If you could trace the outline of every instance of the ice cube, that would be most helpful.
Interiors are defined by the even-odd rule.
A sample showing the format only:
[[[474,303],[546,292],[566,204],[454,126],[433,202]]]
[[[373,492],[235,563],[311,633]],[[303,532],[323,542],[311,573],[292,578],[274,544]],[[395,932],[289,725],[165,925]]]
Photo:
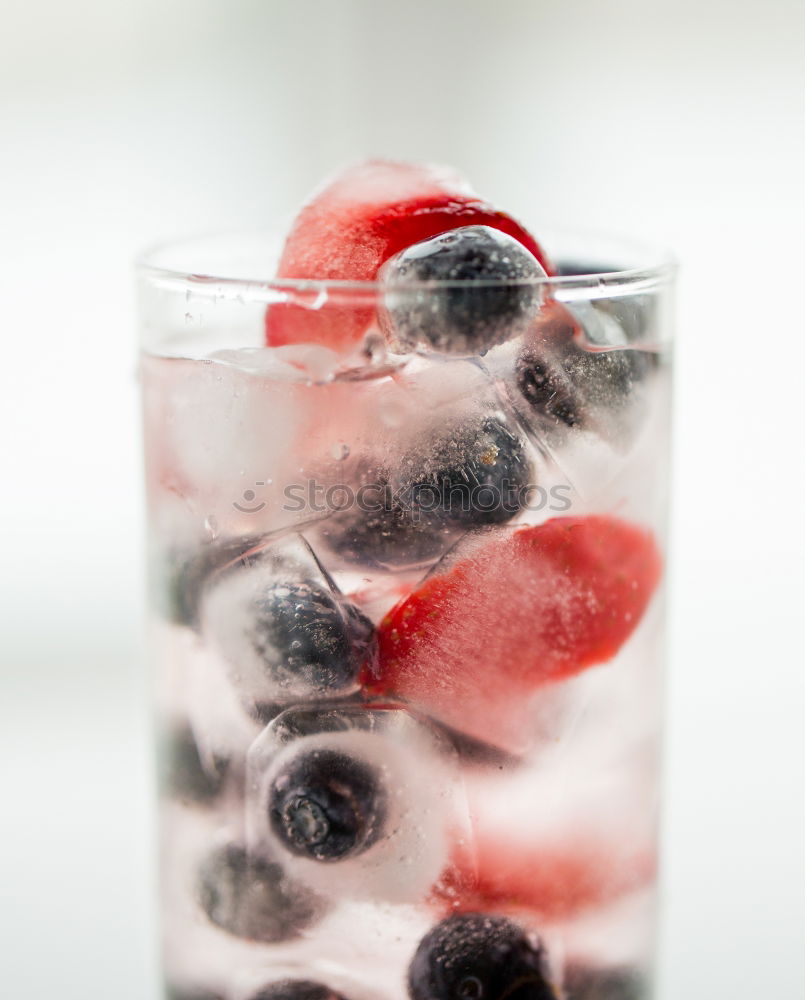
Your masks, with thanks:
[[[492,350],[482,363],[537,452],[543,457],[542,481],[550,479],[568,490],[573,504],[599,504],[611,483],[619,476],[639,441],[647,434],[652,421],[659,355],[652,350],[640,349],[631,342],[616,313],[583,301],[567,306],[553,300],[544,306],[533,329],[523,338]]]
[[[156,688],[158,709],[162,727],[167,731],[189,729],[196,747],[200,765],[208,776],[218,773],[221,763],[227,761],[227,770],[236,775],[259,729],[241,704],[229,678],[226,664],[219,654],[190,629],[158,623],[154,627],[154,647],[156,651]]]
[[[489,226],[478,225],[460,227],[407,247],[384,264],[380,275],[388,286],[379,319],[392,345],[399,351],[421,350],[461,356],[483,355],[493,346],[520,335],[530,326],[542,300],[542,288],[534,279],[545,278],[545,271],[535,257],[516,239]]]
[[[280,858],[290,875],[324,893],[338,898],[409,902],[421,900],[440,875],[454,841],[468,837],[463,787],[452,747],[439,732],[400,708],[289,709],[276,718],[250,748],[247,766],[249,797],[246,828],[253,851]]]
[[[627,447],[638,431],[643,413],[645,383],[654,367],[654,355],[631,345],[626,333],[614,315],[584,301],[564,306],[556,301],[545,306],[536,327],[524,339],[513,373],[508,380],[512,402],[526,422],[537,426],[550,442],[566,438],[571,431],[590,431],[615,446]]]
[[[298,463],[299,447],[294,437],[277,429],[296,426],[318,386],[276,379],[218,361],[150,358],[144,359],[144,397],[148,492],[155,525],[163,523],[163,508],[175,508],[177,496],[185,507],[181,529],[200,531],[203,522],[214,523],[222,535],[255,534],[281,526],[292,526],[301,519],[286,509],[280,484],[292,481],[293,470]],[[176,523],[165,524],[167,538],[176,536]],[[247,489],[253,493],[251,502],[243,499]]]
[[[341,470],[352,502],[309,531],[342,562],[398,570],[427,565],[439,558],[462,533],[473,528],[506,521],[520,514],[524,494],[534,475],[534,457],[511,414],[502,407],[500,398],[484,371],[467,362],[411,365],[385,400],[379,395],[376,401],[377,423],[386,405],[401,398],[406,420],[389,442],[381,438],[362,453],[355,448]]]
[[[231,680],[246,703],[259,714],[268,707],[299,701],[343,698],[356,690],[359,670],[373,660],[375,647],[374,629],[370,621],[339,593],[305,541],[300,536],[284,537],[251,552],[220,570],[211,580],[200,602],[201,637],[225,659]]]

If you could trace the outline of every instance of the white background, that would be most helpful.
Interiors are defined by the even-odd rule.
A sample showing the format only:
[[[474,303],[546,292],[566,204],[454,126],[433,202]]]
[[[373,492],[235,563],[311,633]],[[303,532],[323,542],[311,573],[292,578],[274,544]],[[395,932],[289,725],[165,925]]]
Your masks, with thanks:
[[[805,233],[805,5],[799,0],[663,3],[591,0],[422,2],[218,0],[54,0],[9,6],[0,32],[0,279],[3,458],[2,519],[2,849],[0,853],[0,993],[19,998],[150,1000],[153,988],[149,757],[140,632],[142,527],[131,258],[145,243],[191,232],[272,224],[330,170],[365,153],[442,160],[463,167],[480,191],[509,210],[549,224],[620,231],[670,244],[681,258],[674,515],[675,588],[665,858],[666,897],[661,1000],[800,1000],[805,994],[805,657],[803,653],[803,461]]]

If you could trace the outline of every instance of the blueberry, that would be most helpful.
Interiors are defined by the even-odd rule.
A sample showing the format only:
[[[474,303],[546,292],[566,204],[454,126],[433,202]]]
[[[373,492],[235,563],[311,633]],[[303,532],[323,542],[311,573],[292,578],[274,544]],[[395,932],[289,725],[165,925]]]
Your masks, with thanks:
[[[319,530],[324,544],[346,561],[366,566],[393,569],[419,566],[438,559],[452,543],[453,536],[450,525],[430,518],[414,517],[411,510],[410,490],[407,486],[401,489],[390,482],[390,470],[386,467],[375,467],[362,473],[357,487],[369,489],[366,505],[334,515],[324,522]]]
[[[288,879],[280,865],[260,858],[250,856],[242,845],[229,844],[210,853],[201,866],[198,878],[198,898],[202,909],[212,923],[235,936],[264,943],[273,943],[294,938],[320,914],[323,905],[311,892]]]
[[[184,802],[203,804],[211,801],[221,792],[229,766],[229,760],[219,755],[215,756],[209,761],[202,760],[197,743],[189,727],[184,726],[171,731],[162,738],[159,753],[159,769],[160,787],[164,793],[175,797]]]
[[[296,701],[340,698],[357,689],[357,678],[362,667],[375,661],[377,643],[374,626],[356,607],[328,587],[327,582],[302,578],[297,572],[266,564],[231,573],[206,595],[201,615],[204,636],[221,651],[237,689],[253,713],[270,716],[278,706]]]
[[[380,319],[393,343],[403,351],[423,347],[443,353],[463,356],[482,355],[492,347],[524,332],[538,310],[542,294],[540,285],[533,280],[546,276],[545,272],[534,256],[518,240],[487,226],[468,226],[453,230],[407,248],[385,264],[383,271],[384,281],[391,285],[427,282],[447,282],[451,284],[433,287],[388,289]]]
[[[532,411],[553,422],[570,427],[574,427],[582,423],[581,401],[559,364],[556,364],[550,354],[531,349],[521,354],[517,361],[516,370],[516,385]]]
[[[544,309],[540,327],[540,338],[526,345],[518,357],[515,368],[515,383],[530,412],[549,425],[576,428],[593,426],[603,413],[614,414],[624,410],[634,401],[636,392],[655,364],[652,353],[629,347],[624,333],[613,313],[585,304],[576,305],[574,313],[555,304]],[[588,345],[583,346],[577,342],[577,323],[582,329]]]
[[[375,641],[373,624],[349,602],[338,600],[329,589],[313,582],[276,582],[260,591],[253,603],[253,622],[250,639],[268,674],[279,687],[302,684],[313,692],[329,693],[342,691],[353,684]]]
[[[465,914],[450,916],[437,925],[422,939],[409,968],[408,979],[409,993],[413,1000],[534,1000],[557,1000],[557,994],[549,981],[544,952],[537,942],[513,922],[504,917],[479,914]]]
[[[320,530],[328,546],[348,561],[390,568],[416,566],[439,558],[455,540],[459,532],[510,520],[520,510],[522,491],[530,481],[530,464],[522,441],[497,417],[489,416],[468,423],[448,425],[386,467],[365,469],[360,477],[362,487],[372,486],[371,509],[357,509],[330,518]]]
[[[315,749],[297,755],[275,778],[270,791],[269,816],[272,829],[288,850],[297,855],[324,862],[332,862],[364,852],[380,837],[386,817],[386,802],[378,771],[365,763],[343,753],[329,749]]]
[[[321,983],[309,980],[299,980],[285,979],[268,984],[250,997],[249,1000],[345,1000],[342,996]]]
[[[409,486],[414,515],[437,524],[442,523],[470,528],[502,523],[511,519],[521,509],[520,492],[529,482],[530,467],[522,442],[499,420],[487,417],[478,427],[458,431],[455,440],[449,437],[438,440],[427,460],[428,471],[414,478]]]
[[[565,992],[566,1000],[646,1000],[649,994],[644,976],[637,970],[629,967],[599,968],[576,965],[568,967],[565,978]]]

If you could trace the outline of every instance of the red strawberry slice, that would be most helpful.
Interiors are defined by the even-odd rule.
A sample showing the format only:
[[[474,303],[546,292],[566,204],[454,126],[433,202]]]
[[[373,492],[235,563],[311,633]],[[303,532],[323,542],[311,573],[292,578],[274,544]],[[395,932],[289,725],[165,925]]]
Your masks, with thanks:
[[[382,264],[398,252],[414,244],[461,226],[485,225],[501,231],[520,241],[540,262],[549,274],[555,273],[544,252],[529,233],[512,218],[479,198],[461,176],[449,168],[372,160],[347,169],[309,201],[298,214],[284,247],[276,277],[290,279],[374,281]],[[331,303],[314,310],[291,304],[270,305],[266,314],[266,344],[276,346],[310,342],[341,351],[359,344],[374,315],[373,308]]]
[[[656,875],[656,853],[650,845],[636,847],[623,840],[610,843],[581,839],[544,844],[529,844],[498,837],[485,839],[477,843],[474,869],[467,866],[467,859],[459,854],[431,894],[431,904],[442,912],[514,912],[526,910],[546,921],[563,921],[591,908],[603,905],[649,883]]]
[[[433,575],[386,616],[379,627],[379,675],[364,677],[367,693],[401,697],[456,729],[511,750],[522,750],[529,718],[529,698],[540,687],[572,676],[615,655],[637,626],[661,575],[661,558],[651,534],[620,519],[604,516],[558,518],[481,541],[465,557]]]

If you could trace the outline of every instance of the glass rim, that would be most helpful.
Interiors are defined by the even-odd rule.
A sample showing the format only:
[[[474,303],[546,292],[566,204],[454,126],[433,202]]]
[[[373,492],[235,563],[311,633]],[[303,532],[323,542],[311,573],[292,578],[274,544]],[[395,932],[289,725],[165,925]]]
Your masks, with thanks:
[[[524,286],[541,288],[561,299],[578,299],[591,290],[605,296],[607,291],[627,289],[633,294],[650,290],[673,279],[679,267],[676,257],[666,248],[642,241],[603,232],[566,229],[545,230],[545,234],[574,239],[581,244],[603,240],[631,251],[647,262],[624,267],[568,274],[546,275],[523,279],[465,279],[385,282],[381,280],[364,281],[324,278],[285,278],[258,276],[216,274],[210,269],[195,270],[159,263],[159,258],[182,248],[216,240],[265,238],[281,246],[282,238],[275,230],[267,229],[210,232],[184,238],[161,241],[145,249],[134,260],[136,275],[166,290],[185,291],[200,297],[237,298],[270,302],[280,293],[316,294],[373,298],[390,293],[410,293],[463,287],[494,288]]]

